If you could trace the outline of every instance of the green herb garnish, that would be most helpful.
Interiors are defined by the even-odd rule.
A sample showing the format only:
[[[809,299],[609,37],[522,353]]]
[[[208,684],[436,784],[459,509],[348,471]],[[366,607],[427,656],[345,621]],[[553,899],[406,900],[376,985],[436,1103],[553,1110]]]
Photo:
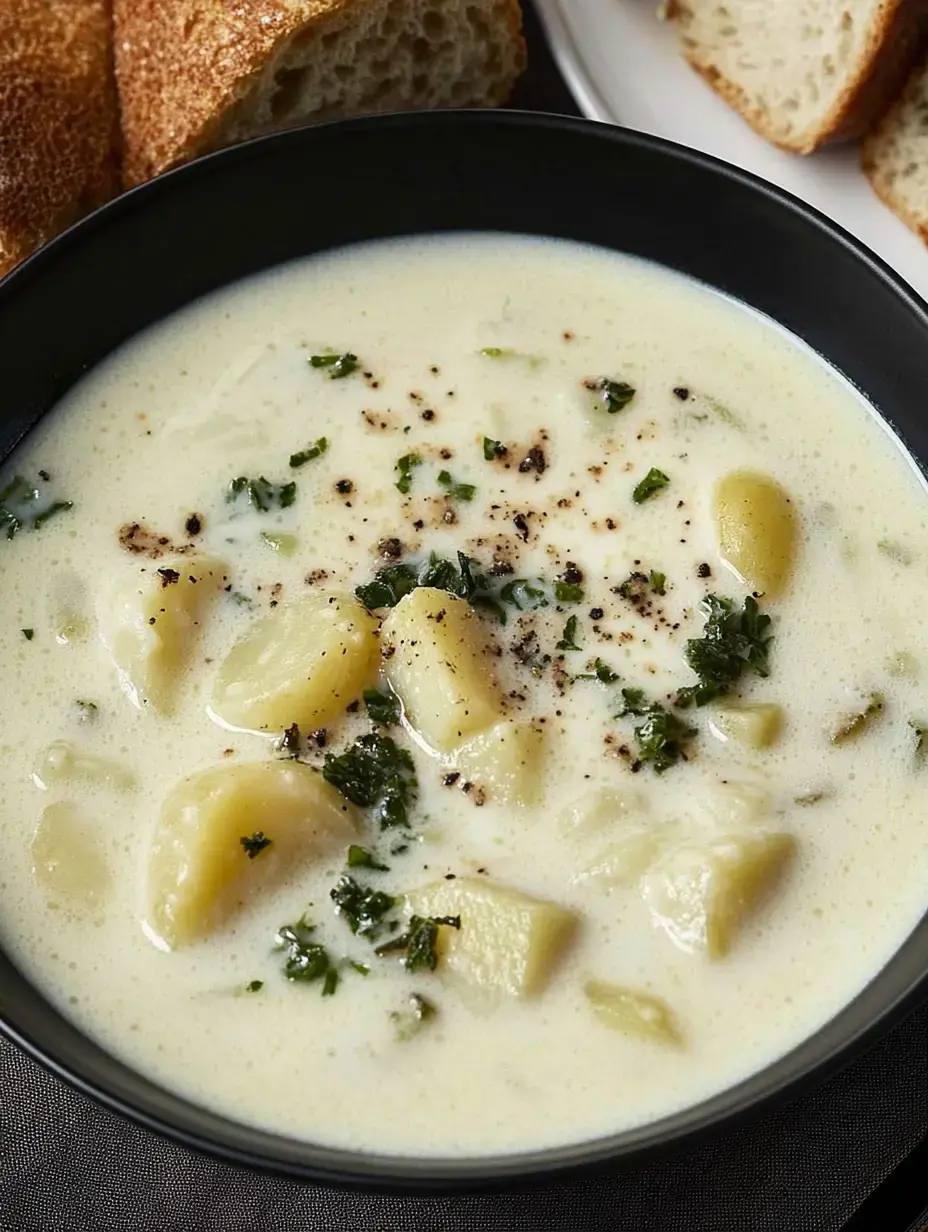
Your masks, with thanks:
[[[649,715],[652,706],[647,702],[644,690],[640,688],[629,687],[621,690],[623,701],[623,708],[616,713],[616,718],[624,717],[630,715],[639,717]]]
[[[31,642],[34,638],[35,634],[35,630],[31,628],[23,629],[21,631],[26,640]]]
[[[499,441],[485,436],[483,439],[483,455],[485,460],[492,461],[504,456],[508,453],[508,449]]]
[[[407,998],[407,1008],[403,1011],[391,1011],[390,1018],[395,1027],[395,1035],[398,1042],[407,1042],[420,1032],[425,1024],[436,1016],[438,1011],[435,1005],[425,997],[417,993],[411,993]]]
[[[684,707],[694,704],[702,706],[729,692],[747,670],[764,678],[769,674],[770,617],[760,613],[756,600],[750,596],[745,599],[742,610],[738,612],[732,600],[709,594],[700,604],[707,616],[702,638],[687,641],[685,659],[700,679],[698,684],[680,689],[677,704]]]
[[[374,855],[367,849],[357,844],[351,844],[348,849],[347,856],[347,864],[349,868],[365,868],[377,871],[389,871],[388,866],[378,861]]]
[[[354,804],[373,809],[374,820],[383,828],[408,826],[408,809],[417,796],[417,782],[412,757],[389,737],[373,732],[359,737],[347,751],[340,755],[326,754],[322,776]]]
[[[264,985],[264,981],[255,979],[249,982],[245,987],[245,991],[249,993],[254,993],[260,991]]]
[[[618,674],[606,663],[602,659],[596,658],[591,665],[591,672],[576,676],[575,680],[596,680],[604,684],[609,685],[615,683],[619,678]]]
[[[871,725],[874,719],[884,710],[885,700],[881,693],[876,692],[870,695],[864,708],[841,722],[836,729],[831,732],[830,741],[835,744],[840,744],[855,738]]]
[[[359,368],[360,364],[357,356],[351,353],[339,354],[335,352],[328,352],[311,356],[309,362],[314,369],[327,369],[329,379],[341,379],[348,376]]]
[[[556,644],[556,649],[563,651],[576,651],[582,649],[576,640],[578,633],[579,622],[577,616],[575,615],[569,617],[565,625],[562,637]]]
[[[534,585],[528,579],[520,578],[511,580],[502,587],[499,596],[502,601],[515,607],[521,611],[528,611],[543,607],[548,606],[548,600],[544,590]]]
[[[303,916],[296,924],[281,926],[275,938],[275,948],[285,950],[284,976],[289,980],[299,982],[323,981],[322,995],[332,995],[337,987],[338,979],[337,971],[325,947],[313,941],[311,937],[316,928]]]
[[[374,940],[385,927],[385,917],[396,907],[398,900],[385,892],[360,885],[354,878],[346,874],[342,876],[330,892],[337,914],[341,916],[354,934]]]
[[[289,464],[292,469],[296,469],[301,467],[307,463],[320,457],[328,450],[328,441],[326,437],[320,437],[312,445],[301,451],[290,455]]]
[[[250,837],[246,836],[241,837],[239,841],[249,859],[254,859],[263,851],[267,848],[272,845],[272,840],[266,837],[263,831],[255,831]]]
[[[622,410],[634,397],[636,390],[630,384],[605,377],[601,377],[585,381],[586,388],[596,393],[597,397],[609,414],[614,414]]]
[[[241,476],[230,481],[226,493],[226,503],[239,503],[243,501],[257,511],[263,513],[275,508],[286,509],[294,504],[297,490],[296,481],[291,481],[277,486],[262,476],[254,479]]]
[[[670,481],[668,476],[656,468],[652,467],[647,474],[635,487],[632,494],[633,501],[637,504],[643,503],[668,486]]]
[[[562,580],[557,580],[554,585],[554,595],[557,602],[562,603],[579,603],[583,601],[584,597],[584,592],[583,588],[580,584],[569,582]]]
[[[402,705],[398,696],[391,692],[370,688],[363,691],[363,699],[369,717],[374,724],[381,726],[394,726],[399,723],[402,715]]]
[[[299,542],[297,536],[285,533],[273,534],[262,531],[260,537],[270,548],[285,558],[289,558],[294,554]]]
[[[446,489],[446,494],[449,499],[467,502],[472,501],[477,489],[475,485],[456,482],[447,470],[441,470],[437,477],[439,485]]]
[[[371,611],[383,608],[392,608],[407,594],[417,587],[418,583],[416,573],[409,565],[402,563],[385,567],[378,571],[373,581],[357,587],[355,593],[362,603]]]
[[[405,933],[377,947],[376,954],[381,955],[400,952],[404,953],[403,964],[408,971],[426,970],[434,971],[438,963],[438,953],[437,944],[440,927],[451,927],[459,930],[461,926],[461,916],[423,917],[412,915]]]
[[[0,533],[10,540],[22,529],[39,530],[53,517],[74,507],[72,501],[54,501],[41,508],[41,491],[18,474],[0,493]],[[41,471],[41,478],[47,478],[46,473]]]
[[[395,606],[404,596],[419,586],[426,586],[445,590],[466,600],[473,606],[491,611],[502,623],[506,623],[505,612],[490,591],[487,578],[473,569],[474,562],[463,553],[457,552],[457,564],[433,554],[416,570],[406,563],[388,566],[377,573],[373,581],[356,588],[355,594],[369,610]]]
[[[685,746],[696,734],[696,730],[685,723],[676,715],[655,704],[651,708],[643,724],[635,727],[634,733],[638,746],[638,758],[640,762],[650,763],[659,775],[685,757]]]
[[[412,485],[412,472],[414,468],[420,466],[422,462],[421,456],[413,452],[399,458],[396,464],[396,470],[399,477],[394,486],[404,495],[408,495]]]
[[[666,575],[662,572],[651,569],[648,580],[651,588],[655,594],[663,596],[666,592]]]
[[[506,358],[514,356],[516,353],[513,348],[490,347],[480,348],[479,355],[490,358]]]

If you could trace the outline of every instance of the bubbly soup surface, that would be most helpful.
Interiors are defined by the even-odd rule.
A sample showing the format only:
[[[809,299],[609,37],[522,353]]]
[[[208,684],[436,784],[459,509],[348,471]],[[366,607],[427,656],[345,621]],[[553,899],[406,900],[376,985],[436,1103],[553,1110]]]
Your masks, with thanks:
[[[0,736],[0,939],[45,994],[108,1049],[172,1089],[244,1121],[321,1142],[392,1153],[469,1154],[537,1148],[613,1132],[701,1100],[770,1063],[834,1015],[883,965],[923,914],[928,883],[928,766],[923,765],[928,652],[925,491],[914,467],[861,399],[796,341],[737,305],[665,271],[589,248],[510,237],[472,236],[366,246],[296,263],[215,294],[135,339],[80,383],[1,471],[0,638],[3,720]]]

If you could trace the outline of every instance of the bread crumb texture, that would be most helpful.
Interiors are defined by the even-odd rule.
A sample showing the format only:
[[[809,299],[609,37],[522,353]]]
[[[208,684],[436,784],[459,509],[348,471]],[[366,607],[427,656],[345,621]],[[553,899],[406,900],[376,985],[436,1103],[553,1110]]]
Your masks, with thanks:
[[[928,61],[920,64],[912,74],[901,97],[864,142],[862,148],[862,164],[864,172],[880,198],[913,230],[928,243]]]
[[[921,0],[726,0],[671,0],[668,17],[677,24],[685,57],[707,82],[763,136],[784,149],[807,154],[829,141],[857,139],[874,123],[900,88],[918,50],[925,10]]]
[[[234,4],[216,0],[114,0],[115,54],[124,141],[124,180],[133,186],[187,159],[236,141],[307,122],[394,109],[498,105],[505,101],[526,60],[518,0],[241,0]]]
[[[104,0],[0,0],[0,276],[83,214],[105,201],[118,189],[117,154],[118,142],[117,113],[112,74],[109,10]]]

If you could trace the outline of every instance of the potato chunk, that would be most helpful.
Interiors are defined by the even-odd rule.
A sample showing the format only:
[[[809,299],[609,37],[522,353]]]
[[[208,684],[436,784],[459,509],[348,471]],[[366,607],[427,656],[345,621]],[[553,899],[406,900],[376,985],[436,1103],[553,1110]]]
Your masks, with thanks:
[[[584,985],[584,993],[596,1017],[606,1026],[621,1033],[665,1044],[678,1045],[682,1043],[682,1035],[673,1012],[664,1000],[650,994],[600,980],[590,979]]]
[[[344,711],[376,674],[379,654],[376,619],[351,595],[340,593],[317,593],[275,609],[255,623],[245,636],[231,649],[220,669],[212,700],[212,711],[224,722],[235,728],[256,731],[282,731],[295,723],[307,731],[322,726]]]
[[[482,879],[459,878],[452,882],[438,882],[408,895],[410,910],[421,916],[461,916],[461,929],[440,928],[438,942],[440,969],[445,965],[468,981],[482,988],[501,991],[522,999],[542,991],[571,940],[577,925],[576,915],[558,905]]]
[[[488,786],[490,803],[497,803],[524,806],[538,804],[541,795],[542,779],[542,754],[544,746],[544,731],[528,724],[503,722],[476,736],[453,754],[454,765],[468,778]]]
[[[724,740],[732,740],[749,748],[756,749],[766,748],[777,742],[783,726],[783,711],[779,705],[772,703],[733,703],[720,705],[711,716],[711,723]]]
[[[208,604],[226,581],[225,565],[209,557],[177,557],[157,566],[133,567],[128,577],[121,577],[110,592],[103,596],[98,607],[98,622],[102,640],[118,670],[123,690],[137,707],[150,706],[159,712],[171,713],[180,677],[194,644],[194,636]]]
[[[649,830],[639,830],[628,834],[619,840],[606,846],[593,861],[573,877],[574,884],[592,881],[610,887],[633,885],[639,878],[655,861],[661,851],[662,841],[660,831],[656,828]]]
[[[149,922],[159,937],[172,947],[206,937],[228,919],[252,895],[283,877],[291,867],[348,840],[357,827],[352,807],[311,768],[290,760],[284,761],[218,765],[182,780],[165,800],[154,836],[148,863]]]
[[[743,923],[760,908],[780,882],[794,854],[796,844],[792,835],[785,833],[733,835],[719,838],[702,846],[682,847],[668,854],[642,880],[642,893],[654,920],[683,951],[704,952],[711,958],[721,958],[728,953]]]
[[[409,724],[433,750],[448,753],[468,738],[496,724],[502,716],[489,648],[480,618],[464,600],[436,588],[421,587],[406,595],[395,607],[383,626],[382,640],[387,657],[383,668],[395,692],[401,697]]]
[[[715,494],[715,512],[720,554],[750,589],[773,598],[784,589],[792,569],[797,544],[797,523],[792,502],[782,487],[771,478],[755,472],[741,471],[729,474],[718,484]]]
[[[109,870],[97,843],[84,824],[77,809],[70,803],[60,802],[51,805],[43,811],[33,836],[31,849],[33,878],[45,895],[54,902],[72,908],[87,909],[98,905],[105,893],[109,882]]]

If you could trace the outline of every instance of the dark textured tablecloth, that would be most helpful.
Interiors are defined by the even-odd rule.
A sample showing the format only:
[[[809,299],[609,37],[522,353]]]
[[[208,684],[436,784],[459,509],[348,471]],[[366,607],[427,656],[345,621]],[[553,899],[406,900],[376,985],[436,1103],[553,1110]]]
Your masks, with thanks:
[[[358,1195],[259,1176],[203,1158],[127,1123],[66,1088],[0,1038],[0,1232],[348,1232],[496,1232],[535,1229],[597,1232],[836,1232],[928,1130],[928,1010],[915,1013],[870,1054],[823,1087],[766,1120],[687,1155],[618,1176],[517,1194],[434,1199],[408,1199]],[[527,18],[532,66],[513,103],[532,110],[577,111],[547,52],[532,13]],[[881,1219],[872,1232],[894,1232]]]

